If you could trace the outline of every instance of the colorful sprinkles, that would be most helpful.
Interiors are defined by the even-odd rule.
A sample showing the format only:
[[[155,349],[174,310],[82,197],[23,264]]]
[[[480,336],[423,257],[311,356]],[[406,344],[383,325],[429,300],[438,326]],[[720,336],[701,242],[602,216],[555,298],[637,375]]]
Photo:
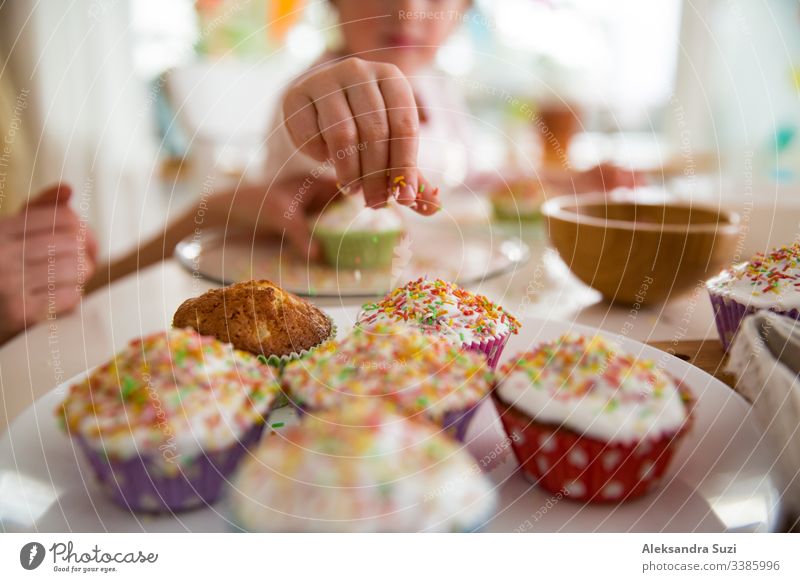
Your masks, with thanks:
[[[235,349],[230,345],[187,328],[159,332],[133,341],[108,363],[98,368],[85,380],[72,386],[66,399],[56,411],[68,432],[80,435],[114,457],[125,458],[147,451],[156,452],[168,447],[220,450],[233,443],[250,428],[261,422],[272,407],[280,388],[269,367],[262,365],[255,356]]]
[[[294,401],[305,408],[314,410],[325,409],[380,397],[408,414],[422,413],[439,423],[448,412],[465,410],[478,402],[489,392],[492,378],[483,354],[463,351],[446,340],[397,325],[378,325],[368,330],[357,326],[343,341],[329,343],[302,360],[290,363],[285,369],[282,378],[283,387]]]
[[[368,326],[378,323],[401,323],[419,328],[425,332],[442,336],[459,345],[482,341],[510,333],[518,333],[520,323],[516,318],[484,296],[473,293],[440,279],[430,280],[420,278],[388,293],[380,302],[364,305],[359,320],[360,324]]]
[[[504,364],[498,372],[498,396],[505,402],[539,422],[566,426],[579,433],[608,441],[632,441],[653,434],[663,434],[680,429],[687,417],[686,399],[692,398],[688,392],[679,388],[654,360],[642,359],[621,351],[616,345],[600,336],[584,336],[567,334],[556,340],[539,344],[530,351],[520,354]]]
[[[565,335],[557,340],[541,344],[531,351],[522,354],[504,364],[499,371],[499,376],[503,378],[516,371],[522,371],[527,375],[533,388],[538,389],[546,386],[550,388],[554,399],[561,400],[580,398],[604,386],[609,387],[607,410],[611,410],[621,402],[642,402],[652,397],[659,398],[670,381],[658,368],[655,361],[636,358],[632,355],[619,352],[616,347],[599,336],[592,337]]]
[[[796,242],[791,245],[784,245],[774,249],[768,254],[758,253],[748,262],[741,266],[735,267],[726,271],[729,277],[720,283],[724,286],[731,286],[741,281],[749,285],[751,295],[782,295],[787,292],[793,292],[800,289],[800,282],[797,277],[800,273],[800,242]]]

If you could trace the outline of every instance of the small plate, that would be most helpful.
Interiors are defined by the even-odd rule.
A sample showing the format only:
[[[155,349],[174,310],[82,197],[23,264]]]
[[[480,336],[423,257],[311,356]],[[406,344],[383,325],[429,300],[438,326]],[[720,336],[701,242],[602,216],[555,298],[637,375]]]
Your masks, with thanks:
[[[529,246],[518,238],[487,229],[470,229],[417,227],[409,230],[395,249],[392,265],[382,269],[358,270],[340,270],[321,264],[309,264],[274,240],[260,239],[249,235],[224,233],[221,229],[186,238],[176,247],[175,258],[193,274],[224,285],[251,279],[269,279],[289,291],[301,296],[326,298],[382,296],[400,283],[423,276],[448,280],[466,286],[513,271],[530,259]]]

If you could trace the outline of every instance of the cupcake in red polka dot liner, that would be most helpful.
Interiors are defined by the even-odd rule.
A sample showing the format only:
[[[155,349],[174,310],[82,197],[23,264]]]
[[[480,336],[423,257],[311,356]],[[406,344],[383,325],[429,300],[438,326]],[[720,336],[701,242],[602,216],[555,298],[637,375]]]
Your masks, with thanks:
[[[420,278],[390,292],[380,302],[363,305],[357,324],[366,327],[379,323],[397,323],[416,328],[428,334],[443,338],[455,345],[467,350],[481,352],[487,357],[490,367],[494,370],[509,337],[519,332],[520,324],[515,317],[482,295],[472,293],[453,284],[439,279],[431,280]]]
[[[356,326],[349,336],[338,342],[329,342],[302,360],[289,363],[282,374],[281,383],[290,400],[301,410],[308,413],[351,406],[360,402],[381,400],[399,412],[413,418],[424,418],[437,424],[457,440],[464,440],[470,422],[478,405],[491,392],[492,376],[484,355],[472,352],[465,352],[444,339],[394,324],[377,324],[367,329]]]
[[[719,275],[709,280],[706,284],[714,311],[717,328],[725,351],[727,351],[743,319],[748,315],[761,310],[767,310],[796,319],[800,319],[800,242],[796,242],[790,246],[784,246],[773,249],[769,254],[758,253],[750,260],[725,270]]]
[[[523,473],[546,490],[564,495],[573,500],[589,502],[617,502],[641,496],[656,487],[666,471],[680,440],[691,426],[693,399],[687,387],[658,369],[655,361],[641,360],[620,351],[617,346],[599,336],[590,337],[566,335],[557,340],[540,344],[531,351],[517,355],[500,368],[493,399]]]
[[[56,412],[62,426],[84,453],[105,491],[115,503],[130,510],[153,513],[182,511],[215,503],[227,478],[250,447],[256,444],[265,426],[265,419],[275,404],[280,388],[269,367],[261,363],[255,356],[192,330],[176,328],[135,340],[108,363],[99,367],[85,380],[72,386],[67,397]]]

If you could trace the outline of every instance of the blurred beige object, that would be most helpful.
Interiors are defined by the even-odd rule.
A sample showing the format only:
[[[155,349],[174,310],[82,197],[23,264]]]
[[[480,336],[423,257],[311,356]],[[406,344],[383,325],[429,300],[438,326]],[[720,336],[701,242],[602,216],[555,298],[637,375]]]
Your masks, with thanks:
[[[0,216],[12,214],[26,201],[32,164],[25,129],[25,114],[28,107],[28,98],[29,90],[24,88],[17,90],[13,82],[11,74],[6,69],[0,75]],[[6,62],[4,56],[0,54],[0,62]]]
[[[729,354],[728,370],[737,377],[736,390],[753,405],[754,411],[765,435],[778,453],[779,474],[783,482],[783,489],[780,493],[786,504],[787,512],[794,518],[800,514],[800,409],[800,330],[796,320],[768,312],[759,312],[745,319],[734,341]]]

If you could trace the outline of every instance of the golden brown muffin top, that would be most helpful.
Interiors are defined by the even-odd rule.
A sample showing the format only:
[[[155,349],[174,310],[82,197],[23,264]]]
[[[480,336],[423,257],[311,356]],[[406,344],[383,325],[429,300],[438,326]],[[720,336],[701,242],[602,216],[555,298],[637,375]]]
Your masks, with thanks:
[[[178,309],[173,318],[173,327],[192,327],[202,334],[214,336],[219,340],[232,343],[236,348],[269,357],[273,355],[278,357],[313,348],[329,338],[332,333],[332,322],[325,314],[312,304],[282,289],[268,280],[252,280],[209,291],[198,297],[187,300]]]

